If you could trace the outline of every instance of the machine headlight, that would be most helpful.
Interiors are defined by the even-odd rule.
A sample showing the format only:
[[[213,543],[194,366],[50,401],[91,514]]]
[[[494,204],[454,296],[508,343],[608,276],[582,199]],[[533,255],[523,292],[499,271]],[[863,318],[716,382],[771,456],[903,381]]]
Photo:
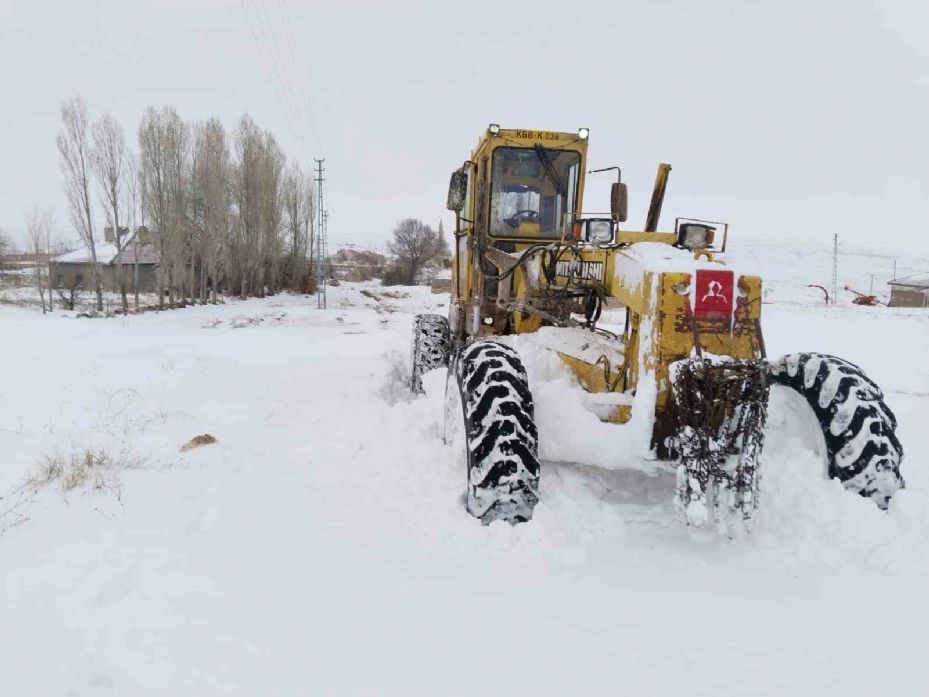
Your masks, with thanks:
[[[580,128],[578,132],[578,136],[580,140],[586,140],[589,136],[589,129],[587,128]]]
[[[614,237],[614,223],[612,219],[608,218],[590,219],[584,220],[584,238],[586,242],[595,245],[603,245],[612,244]]]
[[[679,226],[677,245],[690,250],[694,250],[705,249],[711,247],[715,236],[715,228],[707,225],[694,223],[684,223]]]
[[[500,128],[499,124],[497,124],[491,123],[488,128],[489,133],[495,136],[499,134]]]

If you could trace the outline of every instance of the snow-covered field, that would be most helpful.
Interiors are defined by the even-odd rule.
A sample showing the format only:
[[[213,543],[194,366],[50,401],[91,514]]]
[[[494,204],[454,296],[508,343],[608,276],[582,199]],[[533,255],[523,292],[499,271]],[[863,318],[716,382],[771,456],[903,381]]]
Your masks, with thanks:
[[[318,310],[315,297],[285,296],[122,318],[83,319],[0,305],[3,365],[0,389],[0,688],[3,694],[68,695],[344,694],[919,695],[929,694],[929,442],[929,311],[821,305],[816,293],[796,288],[829,280],[802,255],[788,259],[758,249],[742,253],[772,275],[763,323],[769,355],[815,349],[855,361],[885,389],[907,455],[901,468],[908,485],[886,513],[819,476],[821,465],[796,442],[765,458],[760,517],[753,533],[733,540],[678,524],[672,505],[673,476],[610,468],[612,429],[581,408],[581,392],[555,362],[542,355],[526,356],[540,427],[543,496],[531,524],[482,526],[462,510],[464,473],[442,441],[441,375],[427,376],[428,395],[411,400],[402,387],[414,313],[445,310],[447,298],[422,288],[386,289],[370,283],[329,288],[329,310]],[[219,442],[181,453],[183,443],[207,432]],[[599,468],[567,462],[572,451],[583,461],[600,458]]]

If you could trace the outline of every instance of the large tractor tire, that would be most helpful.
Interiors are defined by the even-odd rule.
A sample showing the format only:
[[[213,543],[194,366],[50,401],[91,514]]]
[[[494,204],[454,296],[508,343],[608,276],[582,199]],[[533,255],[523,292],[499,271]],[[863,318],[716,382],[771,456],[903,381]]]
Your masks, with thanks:
[[[823,435],[829,476],[842,482],[845,488],[872,500],[882,509],[886,509],[893,494],[905,485],[899,469],[903,456],[903,450],[895,434],[897,423],[894,415],[884,402],[882,390],[855,365],[838,357],[814,353],[801,353],[785,356],[770,365],[773,382],[791,388],[806,400],[819,422]]]
[[[538,498],[539,484],[538,437],[534,419],[534,408],[525,370],[516,351],[507,346],[492,341],[477,341],[466,346],[453,358],[446,389],[445,440],[455,448],[467,466],[467,511],[487,524],[502,519],[513,524],[530,520]]]
[[[422,314],[415,317],[413,329],[412,350],[412,362],[410,380],[410,388],[415,393],[423,393],[421,376],[433,369],[448,366],[451,345],[448,321],[446,317],[435,314]]]

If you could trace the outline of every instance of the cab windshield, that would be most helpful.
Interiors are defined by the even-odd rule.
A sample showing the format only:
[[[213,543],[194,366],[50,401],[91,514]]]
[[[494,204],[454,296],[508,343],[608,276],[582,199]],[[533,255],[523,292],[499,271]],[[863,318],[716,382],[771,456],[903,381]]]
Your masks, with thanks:
[[[497,237],[558,238],[570,236],[575,210],[580,156],[578,152],[537,147],[533,148],[500,147],[494,150],[491,181],[490,234]]]

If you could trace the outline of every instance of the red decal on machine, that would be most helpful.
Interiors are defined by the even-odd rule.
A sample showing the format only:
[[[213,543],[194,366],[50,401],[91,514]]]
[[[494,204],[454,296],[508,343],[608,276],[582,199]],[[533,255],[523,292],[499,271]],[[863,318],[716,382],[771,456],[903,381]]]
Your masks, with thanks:
[[[717,271],[700,269],[696,271],[695,296],[694,312],[696,317],[706,318],[730,316],[733,312],[734,290],[734,275],[732,271]]]

